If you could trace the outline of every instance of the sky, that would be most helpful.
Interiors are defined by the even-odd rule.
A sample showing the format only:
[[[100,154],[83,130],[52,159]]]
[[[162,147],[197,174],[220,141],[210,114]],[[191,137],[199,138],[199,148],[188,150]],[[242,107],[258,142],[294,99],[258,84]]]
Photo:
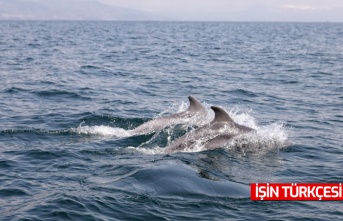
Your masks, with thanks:
[[[330,21],[343,22],[343,0],[239,0],[155,0],[99,0],[101,2],[117,6],[140,10],[148,12],[174,20],[218,20],[241,21]]]
[[[266,21],[307,22],[343,22],[343,0],[0,0],[0,19],[64,19],[71,20],[75,19],[86,20],[92,19],[99,20],[161,20],[184,21]],[[104,3],[104,5],[96,3],[94,2],[99,2]],[[108,7],[108,5],[114,6],[116,7]]]

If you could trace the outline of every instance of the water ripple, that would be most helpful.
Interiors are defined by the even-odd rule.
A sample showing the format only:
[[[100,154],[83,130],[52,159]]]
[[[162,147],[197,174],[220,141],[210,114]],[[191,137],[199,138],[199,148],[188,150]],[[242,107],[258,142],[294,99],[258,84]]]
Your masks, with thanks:
[[[0,220],[186,220],[193,219],[208,220],[229,219],[258,220],[340,220],[342,215],[342,205],[337,202],[254,202],[249,199],[248,184],[254,182],[341,182],[342,175],[342,84],[343,80],[342,25],[333,23],[299,23],[151,22],[89,22],[1,21],[0,26],[0,161]],[[148,135],[128,136],[127,131],[158,116],[179,111],[187,106],[187,95],[196,96],[208,109],[211,105],[222,106],[240,123],[257,129],[257,133],[237,139],[220,149],[167,154],[162,151],[172,141],[193,128],[176,126]]]

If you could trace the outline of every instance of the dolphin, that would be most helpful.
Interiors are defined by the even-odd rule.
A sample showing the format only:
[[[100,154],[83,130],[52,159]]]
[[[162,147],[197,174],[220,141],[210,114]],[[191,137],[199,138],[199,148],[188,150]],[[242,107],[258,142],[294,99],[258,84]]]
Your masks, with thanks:
[[[246,133],[255,130],[249,127],[235,123],[226,111],[219,107],[213,106],[210,108],[214,111],[215,115],[214,119],[211,122],[188,133],[175,140],[172,144],[166,147],[165,153],[171,153],[193,148],[197,145],[202,145],[206,149],[214,149],[222,147],[231,139],[236,136],[240,134]]]
[[[191,119],[199,120],[200,119],[203,115],[207,115],[207,111],[205,107],[196,99],[192,96],[188,97],[190,104],[187,110],[181,112],[151,120],[139,126],[138,127],[128,131],[131,135],[137,135],[146,134],[154,132],[161,130],[166,127],[174,125],[181,124],[189,123]]]

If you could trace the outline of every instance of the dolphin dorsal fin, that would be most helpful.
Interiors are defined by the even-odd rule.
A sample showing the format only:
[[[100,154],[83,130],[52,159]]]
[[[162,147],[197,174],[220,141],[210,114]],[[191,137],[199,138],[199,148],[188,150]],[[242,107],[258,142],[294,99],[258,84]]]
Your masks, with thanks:
[[[195,98],[192,96],[190,96],[188,97],[190,104],[188,108],[188,111],[196,111],[200,109],[204,109],[203,105]]]
[[[233,120],[225,110],[219,107],[213,106],[211,108],[215,113],[215,117],[213,121],[214,122],[229,122],[234,123],[234,121]]]

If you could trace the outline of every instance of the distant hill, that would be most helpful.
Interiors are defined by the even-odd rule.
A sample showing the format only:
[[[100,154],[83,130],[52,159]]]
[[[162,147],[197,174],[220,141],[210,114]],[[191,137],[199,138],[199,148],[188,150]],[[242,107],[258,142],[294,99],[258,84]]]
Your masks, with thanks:
[[[137,20],[135,21],[144,20],[164,20],[159,17],[152,14],[136,10],[125,8],[111,6],[96,1],[66,0],[0,0],[0,20]]]

